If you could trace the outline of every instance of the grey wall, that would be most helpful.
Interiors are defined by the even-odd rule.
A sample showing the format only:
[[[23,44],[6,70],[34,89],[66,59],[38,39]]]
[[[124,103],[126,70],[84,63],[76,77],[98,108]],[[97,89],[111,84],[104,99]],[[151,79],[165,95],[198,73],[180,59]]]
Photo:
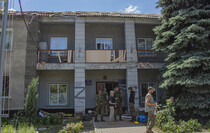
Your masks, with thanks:
[[[155,40],[155,34],[154,36],[153,27],[154,29],[156,25],[142,24],[135,24],[135,31],[136,39],[139,38],[145,38],[143,37],[148,38],[146,37],[150,38],[154,38]]]
[[[139,85],[140,87],[140,83],[149,82],[156,82],[157,84],[157,88],[155,88],[156,90],[157,97],[157,101],[159,101],[163,95],[164,93],[163,91],[165,90],[158,87],[159,83],[158,77],[160,73],[161,72],[157,69],[139,69],[138,71],[138,75]],[[141,94],[141,91],[140,92]]]
[[[54,108],[59,109],[66,108],[71,109],[69,108],[74,108],[74,71],[56,71],[52,70],[54,71],[40,71],[38,72],[40,80],[39,88],[38,93],[39,91],[39,98],[38,105],[40,109],[50,109]],[[55,84],[57,83],[62,83],[67,84],[67,105],[63,105],[61,106],[57,105],[51,106],[53,105],[49,105],[49,84]]]
[[[75,25],[74,23],[68,24],[64,24],[60,23],[62,24],[41,24],[41,42],[47,42],[48,48],[49,50],[50,48],[50,37],[68,37],[68,49],[74,49],[75,47]]]
[[[125,49],[124,34],[124,26],[123,24],[119,24],[103,23],[86,23],[85,35],[86,49],[96,49],[96,38],[112,38],[113,44],[113,49]]]
[[[9,102],[9,106],[10,110],[24,109],[24,99],[25,79],[25,71],[26,55],[27,35],[27,31],[23,21],[19,18],[14,18],[13,38],[12,50],[8,51],[7,52],[7,58],[5,62],[7,62],[7,72],[9,76],[9,89],[10,87],[9,94],[9,98],[10,98]],[[9,63],[10,61],[11,63],[11,64]]]
[[[109,81],[118,82],[119,79],[126,79],[126,71],[124,70],[86,70],[86,80],[92,80],[92,85],[90,86],[86,86],[86,108],[93,108],[95,107],[96,91],[96,82],[107,82]],[[106,81],[105,79],[104,81],[103,76],[107,76],[108,77]]]

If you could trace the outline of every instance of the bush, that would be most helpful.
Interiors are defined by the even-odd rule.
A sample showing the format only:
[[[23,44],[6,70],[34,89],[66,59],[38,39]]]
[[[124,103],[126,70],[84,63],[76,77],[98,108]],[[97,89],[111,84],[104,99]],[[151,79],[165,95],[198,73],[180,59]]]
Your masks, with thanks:
[[[197,120],[189,119],[191,120],[187,121],[188,122],[180,120],[179,122],[176,122],[173,116],[176,115],[175,112],[175,108],[173,106],[173,101],[171,99],[167,99],[169,100],[166,100],[166,106],[161,110],[157,113],[156,118],[156,126],[162,130],[163,131],[167,133],[175,132],[176,133],[185,133],[198,132],[202,130],[202,126]]]
[[[59,133],[78,133],[82,132],[82,131],[84,127],[83,126],[83,122],[81,121],[82,122],[72,123],[67,123],[66,126],[64,126],[62,130],[59,131]]]
[[[26,117],[29,121],[30,123],[37,115],[37,110],[38,106],[37,108],[38,103],[37,105],[38,99],[38,92],[37,94],[38,84],[39,84],[38,81],[39,79],[38,78],[34,78],[31,82],[29,86],[28,87],[28,91],[26,95],[25,102],[24,107],[25,105],[25,115]]]
[[[20,124],[22,125],[19,125],[17,129],[15,127],[11,125],[2,126],[1,131],[1,133],[36,133],[36,130],[33,125],[29,126],[25,124]]]

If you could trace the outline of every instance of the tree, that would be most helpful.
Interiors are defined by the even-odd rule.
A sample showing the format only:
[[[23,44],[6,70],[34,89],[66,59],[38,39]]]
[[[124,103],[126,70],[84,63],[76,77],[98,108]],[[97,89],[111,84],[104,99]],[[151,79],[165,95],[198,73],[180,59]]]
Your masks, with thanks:
[[[34,78],[31,82],[29,86],[28,87],[28,91],[26,95],[25,102],[25,113],[27,114],[25,114],[29,121],[30,123],[35,117],[36,119],[37,112],[38,106],[37,108],[38,96],[37,90],[38,88],[38,84],[39,78]]]
[[[204,122],[210,118],[210,0],[159,0],[157,7],[162,7],[161,11],[162,15],[160,19],[161,25],[156,27],[154,30],[156,37],[153,48],[156,51],[165,53],[169,56],[165,59],[166,62],[162,76],[163,79],[160,85],[161,88],[166,88],[168,96],[174,96],[176,100],[175,105],[177,112],[178,117],[183,119],[196,118],[200,120],[200,122]]]

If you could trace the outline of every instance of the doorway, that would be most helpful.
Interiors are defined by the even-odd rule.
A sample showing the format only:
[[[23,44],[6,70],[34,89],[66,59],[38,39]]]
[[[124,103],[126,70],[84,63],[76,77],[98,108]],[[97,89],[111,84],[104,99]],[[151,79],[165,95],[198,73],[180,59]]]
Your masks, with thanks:
[[[106,90],[109,96],[110,92],[110,91],[114,90],[115,87],[118,86],[118,82],[96,82],[96,93],[97,95],[99,90],[104,90],[105,87],[106,89]]]

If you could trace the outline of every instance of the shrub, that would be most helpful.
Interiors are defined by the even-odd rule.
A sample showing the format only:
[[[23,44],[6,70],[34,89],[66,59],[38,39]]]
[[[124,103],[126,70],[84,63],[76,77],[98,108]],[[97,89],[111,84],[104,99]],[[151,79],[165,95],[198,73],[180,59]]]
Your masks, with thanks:
[[[2,126],[1,131],[1,133],[36,133],[36,130],[33,125],[29,126],[25,124],[20,124],[22,125],[19,125],[17,129],[13,126],[12,125],[8,125]]]
[[[31,82],[29,86],[28,87],[28,91],[26,95],[25,104],[24,103],[25,107],[25,115],[26,117],[29,121],[30,123],[37,115],[37,107],[38,95],[37,91],[38,87],[38,80],[39,80],[38,78],[34,78]]]
[[[166,106],[161,110],[157,113],[156,118],[156,126],[162,130],[163,131],[167,133],[175,132],[176,133],[186,133],[197,132],[202,130],[202,126],[197,120],[189,119],[191,120],[187,121],[188,122],[180,120],[179,122],[176,122],[173,116],[175,115],[175,108],[173,106],[173,101],[171,99],[167,99],[169,100],[166,100]]]
[[[64,126],[62,130],[59,131],[59,133],[78,133],[82,132],[82,131],[84,127],[83,126],[83,122],[81,121],[82,122],[72,123],[67,123],[66,126]]]

